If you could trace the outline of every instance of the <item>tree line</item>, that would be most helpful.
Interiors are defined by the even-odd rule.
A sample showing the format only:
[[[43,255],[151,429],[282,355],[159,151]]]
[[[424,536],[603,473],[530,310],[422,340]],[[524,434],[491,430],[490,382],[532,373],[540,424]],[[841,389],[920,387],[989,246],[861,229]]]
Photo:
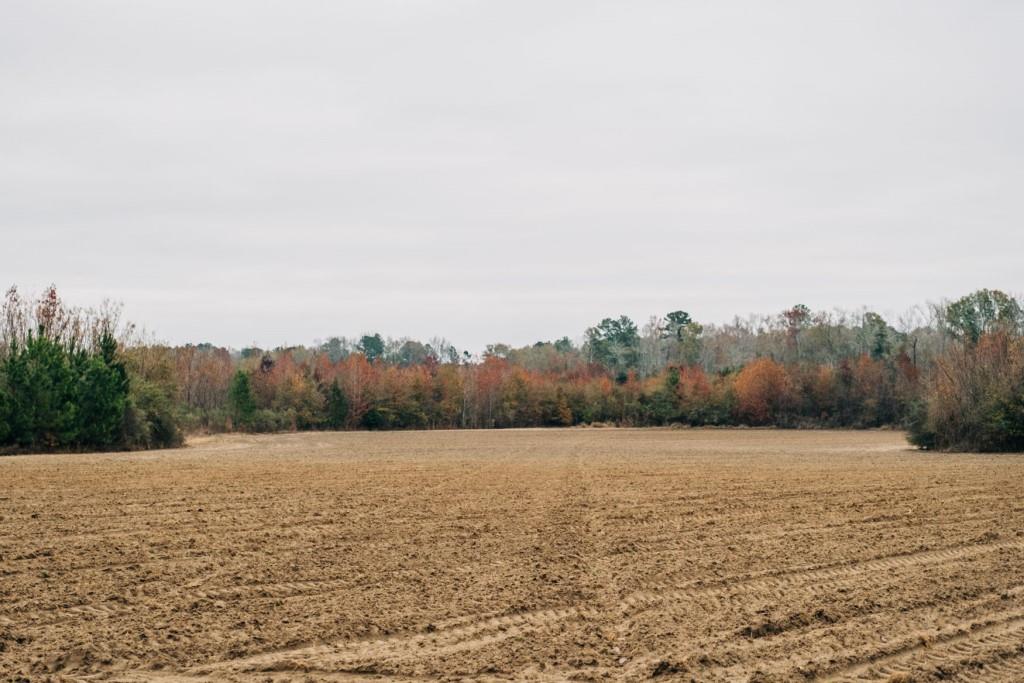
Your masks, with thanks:
[[[799,304],[774,315],[753,316],[722,325],[701,325],[682,309],[650,318],[642,327],[626,316],[605,318],[585,331],[578,343],[566,337],[518,348],[492,343],[480,355],[459,350],[442,338],[425,342],[367,334],[357,338],[334,337],[310,346],[232,349],[203,344],[173,346],[140,339],[112,305],[93,312],[66,306],[51,287],[37,300],[25,300],[12,287],[3,304],[3,328],[0,332],[0,448],[27,450],[84,450],[174,446],[189,432],[368,429],[498,428],[589,424],[814,427],[903,427],[916,445],[927,448],[970,450],[1024,450],[1024,315],[1018,300],[1002,292],[984,289],[953,301],[915,308],[893,322],[874,312],[813,311]]]
[[[154,386],[130,367],[131,350],[117,337],[122,331],[118,308],[107,305],[97,312],[64,306],[52,286],[37,301],[25,301],[13,287],[6,293],[0,317],[0,448],[34,451],[74,450],[101,450],[179,446],[183,440],[174,392],[170,385]]]

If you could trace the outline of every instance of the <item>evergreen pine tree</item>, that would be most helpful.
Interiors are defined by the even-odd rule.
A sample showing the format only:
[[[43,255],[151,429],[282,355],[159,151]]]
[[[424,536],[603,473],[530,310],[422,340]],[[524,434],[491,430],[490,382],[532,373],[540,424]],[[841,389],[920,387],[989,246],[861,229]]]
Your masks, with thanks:
[[[332,429],[342,429],[345,425],[348,413],[348,402],[346,396],[341,390],[336,378],[327,391],[326,406],[326,425]]]
[[[249,375],[240,369],[235,374],[232,380],[229,391],[229,407],[233,423],[237,427],[247,428],[252,425],[256,408],[251,389]]]

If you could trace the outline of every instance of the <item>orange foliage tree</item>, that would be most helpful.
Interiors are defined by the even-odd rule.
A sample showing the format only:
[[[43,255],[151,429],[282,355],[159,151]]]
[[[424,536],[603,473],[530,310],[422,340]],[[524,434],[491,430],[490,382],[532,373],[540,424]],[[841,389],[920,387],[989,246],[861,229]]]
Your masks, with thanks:
[[[737,414],[741,421],[754,425],[763,425],[780,421],[794,405],[793,385],[784,367],[769,358],[760,358],[745,366],[736,377],[734,386],[737,399]]]

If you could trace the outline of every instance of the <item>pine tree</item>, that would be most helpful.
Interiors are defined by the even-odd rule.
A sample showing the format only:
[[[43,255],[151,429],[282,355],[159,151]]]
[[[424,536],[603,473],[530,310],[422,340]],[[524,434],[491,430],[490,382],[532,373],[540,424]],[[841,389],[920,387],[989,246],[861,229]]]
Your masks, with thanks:
[[[38,335],[29,335],[24,345],[12,347],[6,360],[4,374],[6,378],[9,440],[19,447],[33,449],[43,448],[47,449],[64,448],[76,442],[77,436],[76,414],[78,405],[77,384],[68,354],[62,346],[48,337],[40,331]]]
[[[349,408],[347,398],[340,388],[336,378],[327,391],[326,406],[326,425],[332,429],[340,429],[345,426]]]
[[[76,440],[79,445],[98,448],[109,448],[117,445],[121,438],[129,391],[129,380],[124,363],[118,358],[116,341],[110,331],[104,331],[100,336],[98,354],[77,353],[75,357],[76,372],[79,383]]]
[[[247,428],[251,426],[254,418],[256,408],[248,374],[240,370],[233,377],[229,391],[229,406],[233,423],[237,427]]]

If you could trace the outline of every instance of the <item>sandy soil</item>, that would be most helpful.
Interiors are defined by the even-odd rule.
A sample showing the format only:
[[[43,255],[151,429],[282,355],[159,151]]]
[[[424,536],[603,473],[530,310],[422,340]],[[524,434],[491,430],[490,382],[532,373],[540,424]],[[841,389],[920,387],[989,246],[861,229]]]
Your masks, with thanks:
[[[267,681],[472,679],[476,680],[889,681],[1024,681],[1024,456],[945,455],[910,452],[899,433],[577,429],[474,432],[316,434],[202,439],[177,452],[0,457],[0,680],[242,680]]]

